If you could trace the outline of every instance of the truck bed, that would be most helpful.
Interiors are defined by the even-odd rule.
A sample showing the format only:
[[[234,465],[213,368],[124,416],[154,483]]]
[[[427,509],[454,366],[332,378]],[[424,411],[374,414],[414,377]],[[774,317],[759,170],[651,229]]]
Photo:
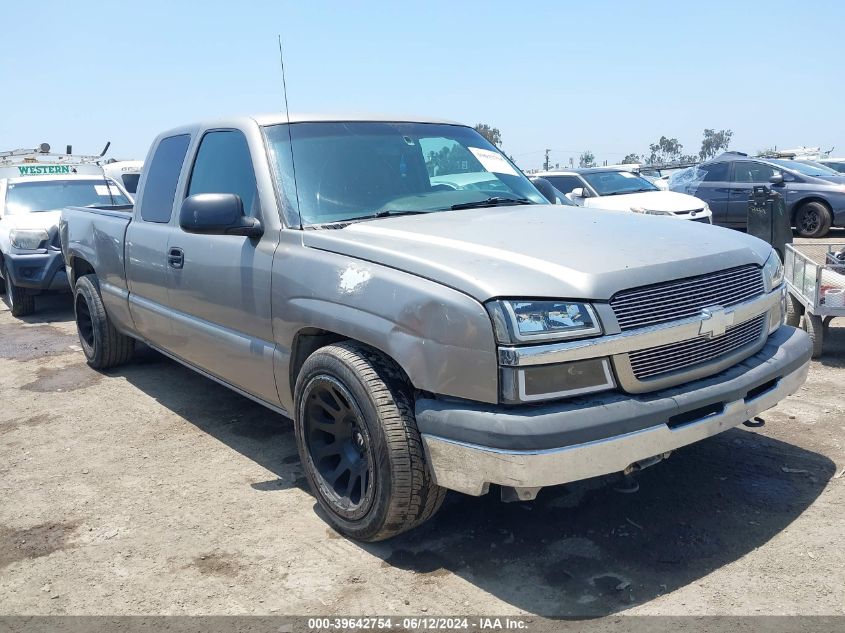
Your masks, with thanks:
[[[62,248],[66,263],[72,270],[76,262],[86,262],[97,271],[100,282],[114,286],[124,291],[127,289],[125,273],[124,246],[126,231],[132,217],[133,205],[104,205],[95,207],[67,207],[62,210],[59,231]]]

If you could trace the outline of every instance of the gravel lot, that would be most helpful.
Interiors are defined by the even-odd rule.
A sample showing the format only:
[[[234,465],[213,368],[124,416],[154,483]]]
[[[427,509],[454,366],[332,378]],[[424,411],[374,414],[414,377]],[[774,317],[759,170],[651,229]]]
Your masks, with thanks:
[[[640,473],[638,493],[620,494],[607,479],[544,491],[534,504],[502,504],[492,495],[478,499],[451,494],[435,519],[418,531],[378,545],[359,545],[336,535],[321,518],[303,480],[290,422],[148,350],[140,350],[134,363],[102,375],[88,368],[79,349],[67,295],[41,300],[37,314],[22,322],[0,311],[0,612],[7,614],[539,614],[549,616],[615,614],[845,614],[845,319],[832,325],[827,356],[813,364],[806,387],[766,415],[763,428],[739,428],[677,452],[666,462]]]

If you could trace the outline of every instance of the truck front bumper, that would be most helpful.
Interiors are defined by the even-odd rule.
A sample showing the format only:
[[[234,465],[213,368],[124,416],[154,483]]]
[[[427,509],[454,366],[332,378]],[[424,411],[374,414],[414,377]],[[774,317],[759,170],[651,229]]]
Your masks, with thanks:
[[[19,287],[44,290],[69,290],[69,284],[64,265],[64,260],[60,250],[48,249],[44,252],[22,254],[10,253],[4,255],[5,266],[13,284]]]
[[[661,458],[673,450],[725,431],[763,412],[799,389],[806,379],[812,347],[808,336],[802,331],[785,326],[772,333],[761,352],[716,375],[658,392],[634,395],[612,393],[543,405],[510,407],[434,399],[419,399],[416,404],[416,417],[434,479],[438,485],[472,495],[485,494],[491,483],[516,488],[520,498],[532,499],[538,489],[622,471],[656,457]]]

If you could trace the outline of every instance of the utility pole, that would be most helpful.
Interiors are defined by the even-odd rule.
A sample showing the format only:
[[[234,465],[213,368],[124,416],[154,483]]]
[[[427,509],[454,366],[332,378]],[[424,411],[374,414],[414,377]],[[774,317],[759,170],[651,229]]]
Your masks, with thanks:
[[[550,169],[550,165],[549,156],[551,150],[546,148],[545,153],[544,170],[547,171]]]

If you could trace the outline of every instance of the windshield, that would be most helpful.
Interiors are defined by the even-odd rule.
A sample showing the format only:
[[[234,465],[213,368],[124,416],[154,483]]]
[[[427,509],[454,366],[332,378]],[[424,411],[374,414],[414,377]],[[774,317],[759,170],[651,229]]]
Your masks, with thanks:
[[[845,172],[845,161],[825,161],[824,165],[833,169],[839,173]]]
[[[268,126],[265,133],[279,189],[283,194],[286,217],[289,224],[297,226],[357,220],[382,215],[451,210],[453,206],[492,206],[517,201],[541,204],[547,202],[525,176],[492,145],[473,129],[457,125],[409,123],[365,122],[315,122]]]
[[[600,196],[625,194],[649,191],[659,191],[659,189],[647,180],[633,173],[625,171],[602,171],[598,172],[581,172],[581,176],[595,189]]]
[[[56,210],[68,206],[126,205],[131,203],[115,184],[106,180],[50,180],[13,183],[8,184],[5,203],[6,214],[21,214]]]
[[[823,177],[832,175],[839,176],[840,174],[834,170],[818,163],[780,159],[770,159],[769,162],[798,172],[805,175],[819,177]]]

